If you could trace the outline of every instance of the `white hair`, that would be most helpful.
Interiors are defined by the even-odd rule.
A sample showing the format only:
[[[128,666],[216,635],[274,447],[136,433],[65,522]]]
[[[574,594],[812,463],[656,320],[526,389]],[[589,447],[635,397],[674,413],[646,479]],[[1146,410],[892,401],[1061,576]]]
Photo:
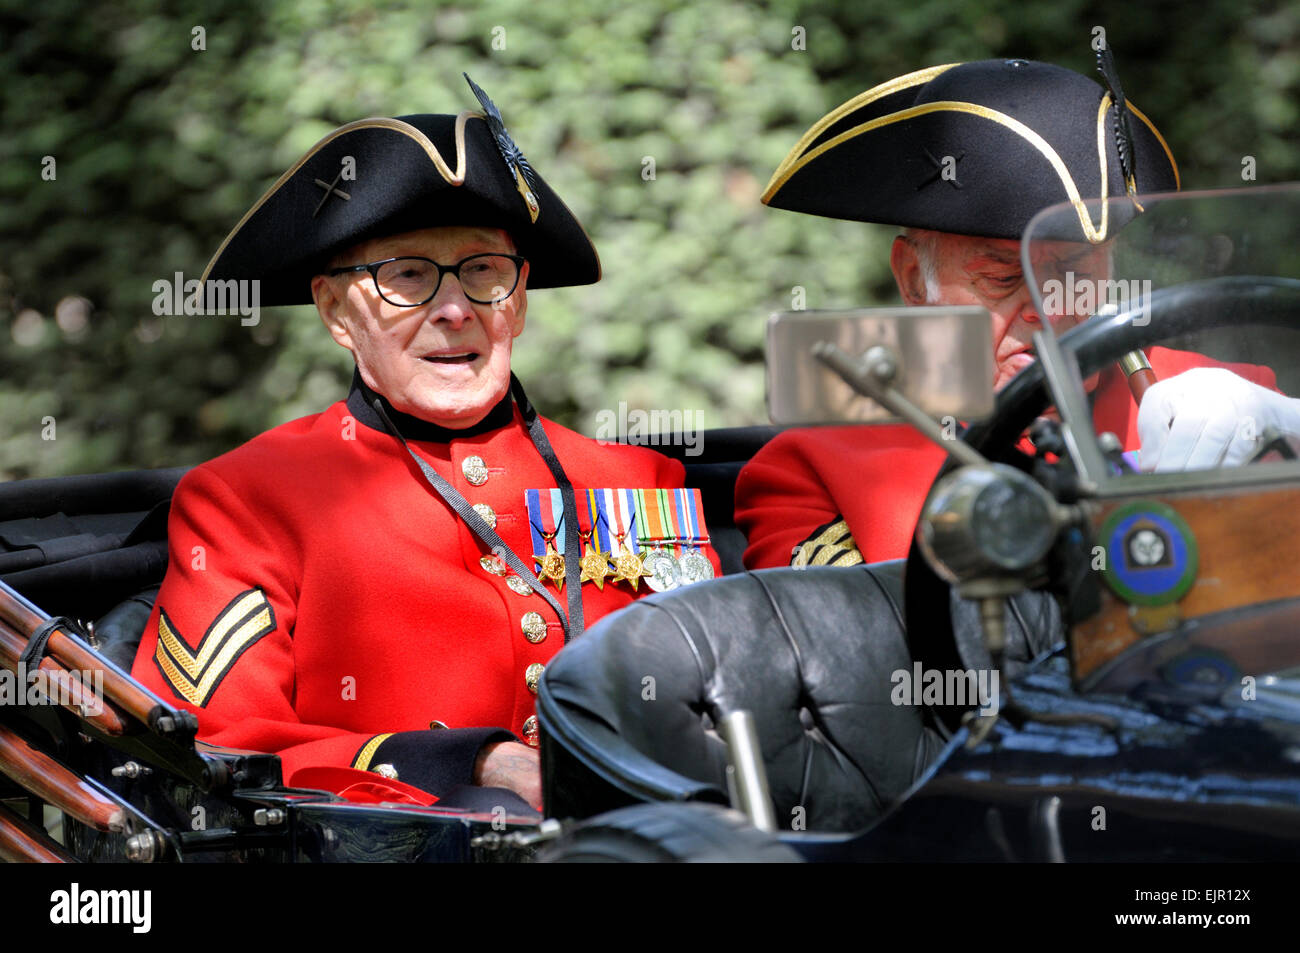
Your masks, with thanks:
[[[902,235],[916,253],[925,287],[925,304],[934,304],[939,303],[940,292],[938,280],[938,268],[937,261],[939,248],[940,232],[914,228],[907,228]]]

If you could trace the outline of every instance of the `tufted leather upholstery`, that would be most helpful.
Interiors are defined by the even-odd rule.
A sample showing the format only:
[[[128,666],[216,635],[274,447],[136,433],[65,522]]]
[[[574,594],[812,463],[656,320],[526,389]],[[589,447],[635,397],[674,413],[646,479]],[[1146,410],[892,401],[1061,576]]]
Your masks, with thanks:
[[[933,762],[945,743],[919,707],[892,704],[893,671],[912,669],[902,618],[902,561],[846,568],[774,569],[732,576],[642,600],[606,618],[559,654],[544,673],[539,694],[547,814],[554,816],[585,816],[639,800],[725,800],[727,750],[713,725],[732,710],[749,709],[755,718],[779,825],[789,823],[802,806],[808,830],[847,831],[864,827],[906,792]],[[1009,670],[1059,638],[1060,624],[1053,599],[1039,592],[1020,595],[1008,614]]]
[[[725,788],[726,749],[712,725],[733,709],[748,709],[754,714],[779,823],[802,806],[809,830],[853,830],[875,818],[916,780],[942,747],[942,739],[924,724],[919,708],[891,704],[891,672],[912,666],[902,634],[901,562],[847,568],[778,569],[752,572],[645,599],[601,622],[557,657],[545,672],[539,705],[547,767],[547,811],[553,815],[578,814],[616,804],[616,799],[592,805],[572,777],[557,777],[558,770],[587,772],[586,784],[611,785],[636,799],[718,799]]]

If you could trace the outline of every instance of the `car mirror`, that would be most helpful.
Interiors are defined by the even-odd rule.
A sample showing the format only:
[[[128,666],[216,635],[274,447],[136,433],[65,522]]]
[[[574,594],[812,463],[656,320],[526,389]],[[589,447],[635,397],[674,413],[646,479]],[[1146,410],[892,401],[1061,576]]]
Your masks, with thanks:
[[[994,366],[990,312],[981,307],[942,307],[926,306],[820,311],[797,311],[772,314],[767,327],[767,401],[772,422],[782,425],[892,422],[901,419],[875,401],[859,393],[814,355],[814,346],[825,341],[856,359],[874,347],[884,347],[898,367],[891,385],[931,417],[971,422],[991,414],[994,403]]]

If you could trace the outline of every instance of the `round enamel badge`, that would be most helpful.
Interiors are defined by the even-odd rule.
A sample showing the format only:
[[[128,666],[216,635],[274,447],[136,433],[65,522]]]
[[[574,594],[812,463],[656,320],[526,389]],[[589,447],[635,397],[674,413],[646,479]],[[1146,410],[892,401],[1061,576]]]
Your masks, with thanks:
[[[1187,592],[1196,576],[1198,565],[1198,553],[1194,537],[1186,522],[1169,506],[1153,501],[1141,501],[1122,506],[1110,514],[1103,523],[1099,534],[1106,556],[1102,572],[1109,586],[1124,601],[1140,605],[1164,605],[1177,601]]]

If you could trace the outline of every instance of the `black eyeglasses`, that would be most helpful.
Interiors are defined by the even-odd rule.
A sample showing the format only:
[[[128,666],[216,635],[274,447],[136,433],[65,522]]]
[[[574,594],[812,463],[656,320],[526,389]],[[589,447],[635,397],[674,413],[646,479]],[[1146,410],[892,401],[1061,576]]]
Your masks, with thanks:
[[[332,269],[328,274],[335,276],[346,273],[364,271],[370,274],[380,295],[385,301],[400,307],[414,307],[426,303],[436,295],[444,273],[456,276],[467,298],[474,303],[493,304],[510,297],[517,286],[521,267],[526,259],[520,256],[493,253],[472,255],[448,267],[425,257],[398,257],[365,264]]]

